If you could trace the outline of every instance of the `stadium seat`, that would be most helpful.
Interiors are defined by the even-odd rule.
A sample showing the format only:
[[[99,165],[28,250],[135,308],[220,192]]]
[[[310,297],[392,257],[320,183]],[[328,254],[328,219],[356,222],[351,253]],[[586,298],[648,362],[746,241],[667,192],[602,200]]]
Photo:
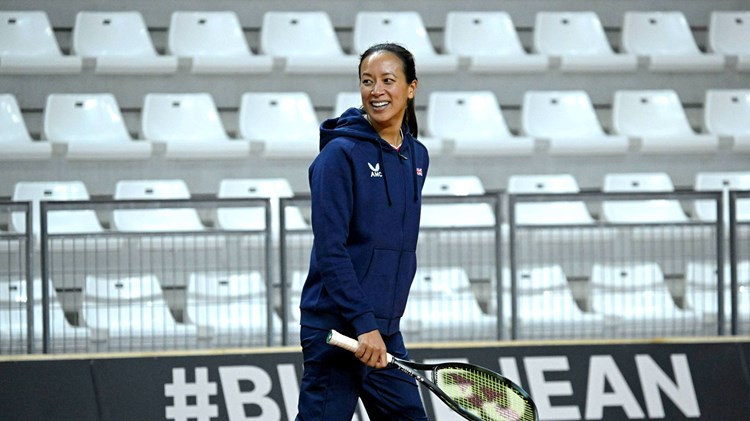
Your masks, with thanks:
[[[489,340],[497,337],[496,317],[483,313],[472,290],[468,275],[462,267],[425,267],[418,269],[412,284],[406,309],[400,322],[406,341],[465,340]]]
[[[582,72],[621,72],[634,71],[638,65],[638,58],[632,54],[615,54],[608,40],[598,16],[595,12],[587,11],[580,12],[538,12],[535,19],[534,34],[534,47],[537,52],[560,60],[560,67],[562,71]]]
[[[422,228],[431,227],[494,227],[496,219],[492,206],[488,203],[464,203],[450,202],[437,204],[433,203],[423,203],[420,224]],[[475,195],[480,196],[486,193],[480,179],[475,176],[431,176],[426,179],[422,191],[422,196],[470,196]]]
[[[350,108],[358,108],[362,107],[362,101],[360,92],[341,92],[337,93],[335,100],[334,107],[334,111],[332,115],[333,118],[339,117],[345,111]]]
[[[673,336],[698,335],[705,333],[705,326],[702,316],[692,311],[678,308],[665,282],[661,268],[655,263],[646,262],[638,264],[595,264],[591,270],[589,304],[592,311],[607,316],[617,317],[617,325],[607,331],[608,336],[619,338],[637,337],[642,338]]]
[[[655,224],[688,222],[688,218],[678,200],[671,199],[656,199],[652,200],[605,200],[602,205],[602,212],[604,219],[609,222],[630,224],[635,223],[642,223]],[[603,186],[603,192],[610,193],[674,192],[674,187],[670,177],[667,173],[610,173],[605,175]]]
[[[668,72],[677,71],[713,72],[724,69],[725,57],[719,54],[706,54],[699,50],[684,14],[680,11],[673,11],[665,12],[653,11],[643,12],[629,11],[624,14],[621,36],[621,45],[625,52],[639,56],[648,57],[650,70]]]
[[[308,159],[316,156],[319,150],[319,125],[316,113],[309,95],[303,92],[271,93],[252,92],[243,94],[239,112],[239,132],[241,137],[252,142],[263,142],[265,147],[263,153],[266,158],[303,158]]]
[[[690,125],[680,99],[674,90],[619,90],[615,92],[612,108],[613,126],[616,133],[640,140],[640,152],[645,153],[664,153],[668,154],[691,153],[704,153],[715,152],[718,148],[718,136],[711,134],[697,134]]]
[[[155,208],[153,209],[119,209],[113,211],[113,225],[115,229],[124,232],[180,232],[201,231],[205,229],[196,210],[191,208]],[[181,180],[172,179],[168,180],[123,180],[117,182],[114,195],[114,200],[156,200],[187,199],[191,197],[187,184]]]
[[[521,119],[522,130],[525,135],[541,140],[549,141],[549,153],[555,155],[586,155],[623,154],[627,152],[629,146],[628,137],[619,135],[609,135],[605,133],[598,119],[588,94],[584,91],[528,91],[524,94]]]
[[[612,321],[600,314],[582,311],[576,302],[565,274],[559,265],[544,266],[518,269],[516,282],[518,322],[517,331],[518,339],[600,338],[605,335],[605,329],[611,325]],[[503,287],[503,310],[505,323],[510,327],[512,315],[511,288],[510,282],[511,276],[509,269],[504,269],[503,277],[506,281]],[[493,296],[497,289],[493,288]]]
[[[458,56],[454,55],[437,54],[430,40],[420,14],[416,12],[389,12],[361,11],[356,13],[353,38],[353,45],[354,53],[360,54],[367,50],[372,45],[385,42],[396,42],[406,47],[414,56],[416,61],[419,65],[419,73],[451,73],[457,71],[459,62]]]
[[[81,11],[77,13],[72,34],[72,51],[78,56],[95,59],[95,72],[109,74],[160,74],[173,73],[177,70],[178,62],[177,57],[157,55],[145,22],[141,13],[137,11],[101,12],[87,11]]]
[[[220,182],[218,194],[218,198],[269,198],[270,202],[272,237],[278,240],[279,232],[279,198],[289,198],[294,196],[291,186],[287,180],[282,178],[270,178],[268,179],[224,179]],[[265,208],[258,206],[245,208],[217,208],[217,223],[223,230],[265,230]],[[286,229],[308,229],[309,227],[298,207],[285,207],[285,223]]]
[[[708,48],[710,52],[721,54],[728,57],[734,57],[736,60],[736,69],[742,71],[750,71],[750,43],[747,42],[750,37],[750,11],[711,11],[708,33]]]
[[[173,94],[150,93],[145,96],[141,118],[142,136],[151,142],[166,143],[165,157],[173,159],[245,159],[249,154],[250,144],[242,140],[230,139],[225,129],[211,94],[207,93]]]
[[[232,74],[269,73],[273,66],[273,57],[254,55],[248,46],[246,38],[236,12],[232,11],[174,11],[171,16],[167,42],[167,50],[168,54],[181,58],[185,57],[191,59],[191,72],[198,74]]]
[[[435,91],[430,94],[427,112],[427,132],[428,136],[447,142],[453,141],[453,154],[461,156],[484,156],[531,155],[534,149],[534,143],[533,139],[526,137],[513,136],[507,126],[496,97],[492,91]]]
[[[685,271],[685,305],[690,309],[702,315],[710,322],[718,323],[718,282],[716,262],[700,261],[692,261],[687,263]],[[745,260],[737,263],[737,296],[738,332],[746,334],[750,329],[750,261]],[[732,311],[730,270],[728,264],[724,270],[724,296],[723,300],[724,316],[724,332],[729,332]]]
[[[80,181],[56,181],[52,182],[16,182],[12,199],[16,201],[31,201],[33,205],[33,232],[35,236],[35,241],[39,246],[40,232],[40,201],[84,201],[90,199],[86,186]],[[100,233],[104,231],[95,212],[91,210],[61,210],[48,212],[48,234],[69,234]],[[16,232],[26,232],[25,215],[19,212],[12,213],[11,228]]]
[[[503,11],[452,11],[447,13],[444,31],[444,44],[446,53],[470,59],[468,71],[480,73],[522,73],[543,72],[547,70],[549,60],[547,56],[539,54],[530,54],[525,51],[521,43],[510,15]]]
[[[340,73],[351,74],[357,67],[359,60],[358,56],[345,54],[340,45],[332,23],[327,12],[322,11],[298,12],[269,11],[264,14],[261,28],[260,39],[261,51],[269,56],[285,58],[285,71],[291,73]]]
[[[74,160],[112,160],[145,159],[151,157],[152,147],[150,143],[133,141],[126,127],[116,99],[111,93],[101,94],[52,94],[48,96],[44,110],[43,135],[49,142],[67,145],[67,158]]]
[[[84,323],[91,331],[91,340],[101,349],[110,351],[117,350],[153,350],[181,348],[188,346],[194,346],[197,336],[196,326],[176,322],[168,306],[157,277],[149,274],[138,276],[87,276],[83,292],[82,317]]]
[[[199,346],[225,347],[230,346],[266,346],[266,335],[269,330],[268,321],[269,310],[266,286],[260,272],[251,271],[243,273],[190,273],[186,293],[186,322],[197,326],[198,338],[207,342],[199,342]],[[281,321],[275,312],[271,311],[272,323],[271,330],[280,329]]]
[[[697,172],[695,178],[694,189],[697,191],[719,191],[723,192],[724,208],[724,223],[728,224],[729,207],[728,204],[728,191],[750,191],[750,172]],[[699,220],[704,221],[712,222],[716,221],[716,205],[714,201],[708,200],[697,200],[694,202],[695,214]],[[750,199],[737,199],[736,220],[745,222],[750,220]]]
[[[27,284],[25,279],[12,278],[0,280],[0,353],[24,353],[26,349],[26,343],[28,323],[27,312]],[[87,349],[89,337],[89,331],[85,327],[73,325],[67,320],[54,288],[50,282],[49,293],[49,321],[50,337],[49,348],[50,352],[81,352]],[[43,344],[43,295],[41,279],[37,278],[33,282],[33,336],[35,352],[41,352]]]
[[[521,225],[593,225],[594,220],[583,201],[551,201],[534,203],[530,202],[518,203],[515,210],[516,224]],[[550,175],[514,175],[509,178],[507,190],[509,194],[545,194],[578,193],[580,190],[577,182],[573,175],[567,174],[552,174]]]
[[[13,161],[44,160],[50,158],[52,151],[52,146],[48,142],[42,141],[34,141],[30,135],[26,125],[21,111],[13,94],[0,94],[0,161]]]
[[[79,73],[82,68],[82,61],[80,57],[63,55],[60,49],[45,11],[0,11],[0,73],[11,74],[68,73]]]
[[[711,89],[706,91],[704,103],[704,122],[706,131],[723,138],[730,138],[732,142],[732,150],[738,152],[750,152],[750,90],[746,89],[726,90]]]

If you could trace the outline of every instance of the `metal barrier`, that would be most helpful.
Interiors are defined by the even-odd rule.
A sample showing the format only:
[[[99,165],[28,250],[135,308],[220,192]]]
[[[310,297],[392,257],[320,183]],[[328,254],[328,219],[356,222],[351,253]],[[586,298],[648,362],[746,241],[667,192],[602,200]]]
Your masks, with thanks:
[[[422,223],[417,253],[418,267],[401,330],[409,342],[464,341],[516,339],[603,338],[718,335],[748,333],[750,325],[750,221],[738,217],[738,202],[750,198],[750,192],[732,192],[727,197],[727,219],[721,193],[678,192],[638,194],[600,193],[423,197]],[[307,273],[313,238],[309,223],[310,197],[281,198],[276,229],[269,200],[200,198],[184,200],[41,202],[40,231],[35,252],[33,235],[0,230],[1,280],[17,294],[0,302],[0,353],[55,353],[268,346],[299,343],[299,296]],[[616,204],[672,203],[687,214],[684,220],[668,222],[615,222],[606,216]],[[137,229],[117,222],[122,213],[149,221],[157,220],[141,211],[171,212],[193,210],[204,227],[167,230]],[[547,215],[571,215],[583,209],[591,218],[574,223],[546,222],[535,206],[557,204]],[[30,203],[1,202],[0,211],[23,217],[27,226],[33,226]],[[707,201],[716,209],[716,220],[701,220],[689,211],[697,201]],[[256,221],[252,227],[221,223],[221,210],[239,211],[231,216]],[[60,219],[68,217],[79,220],[70,230],[59,230]],[[39,274],[35,276],[35,255],[39,257]],[[163,224],[174,224],[177,212]],[[96,225],[80,222],[88,217]]]

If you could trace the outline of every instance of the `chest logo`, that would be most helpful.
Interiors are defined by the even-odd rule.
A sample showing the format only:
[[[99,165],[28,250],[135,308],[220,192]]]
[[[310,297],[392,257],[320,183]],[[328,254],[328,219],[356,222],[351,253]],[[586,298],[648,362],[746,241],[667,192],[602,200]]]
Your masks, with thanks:
[[[372,164],[368,162],[368,167],[370,168],[371,172],[371,177],[382,177],[382,172],[380,171],[380,167],[379,163],[377,163],[373,166]]]

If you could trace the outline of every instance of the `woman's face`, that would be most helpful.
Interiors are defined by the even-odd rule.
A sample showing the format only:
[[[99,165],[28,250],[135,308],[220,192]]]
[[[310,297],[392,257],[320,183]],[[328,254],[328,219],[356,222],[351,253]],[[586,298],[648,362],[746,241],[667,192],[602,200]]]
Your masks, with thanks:
[[[402,63],[400,59],[392,53],[387,51],[378,51],[365,58],[362,62],[360,68],[360,90],[362,102],[365,111],[376,129],[382,129],[393,126],[400,128],[407,105],[407,100],[414,98],[417,81],[407,82]]]

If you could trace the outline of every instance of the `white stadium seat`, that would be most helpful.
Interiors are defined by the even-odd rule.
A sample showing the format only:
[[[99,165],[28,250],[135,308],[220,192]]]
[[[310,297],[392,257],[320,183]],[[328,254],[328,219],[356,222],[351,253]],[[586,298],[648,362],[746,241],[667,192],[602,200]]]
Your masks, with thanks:
[[[469,71],[483,73],[519,73],[542,72],[547,71],[549,58],[541,54],[529,54],[523,48],[511,17],[507,12],[501,11],[452,11],[447,14],[444,32],[444,42],[446,53],[469,58]]]
[[[239,113],[239,133],[243,139],[253,142],[263,142],[265,147],[263,153],[265,157],[274,158],[310,158],[316,156],[319,150],[319,123],[311,100],[308,94],[304,92],[273,93],[249,92],[242,95]]]
[[[302,12],[291,12],[269,11],[264,14],[260,37],[261,51],[265,54],[275,57],[281,57],[285,59],[285,71],[291,73],[343,73],[350,74],[356,70],[359,60],[358,56],[345,54],[338,41],[333,25],[327,12],[320,11]]]
[[[430,94],[427,112],[427,135],[434,138],[453,142],[453,154],[463,156],[479,156],[530,155],[534,149],[534,142],[531,138],[512,135],[506,124],[496,97],[492,91],[435,91]]]
[[[705,331],[703,316],[692,311],[679,308],[675,303],[664,280],[664,276],[660,267],[655,263],[646,262],[641,264],[615,265],[594,264],[591,273],[589,303],[592,311],[606,316],[617,317],[617,325],[608,331],[609,336],[617,338],[650,336],[655,337],[692,335],[701,334]]]
[[[362,100],[360,92],[356,92],[352,91],[350,92],[340,92],[336,94],[334,106],[334,111],[332,115],[333,118],[339,117],[342,114],[349,108],[358,108],[362,107]]]
[[[195,343],[197,336],[197,326],[179,323],[174,318],[166,301],[157,276],[147,274],[140,276],[87,276],[83,291],[82,320],[91,331],[91,340],[101,349],[112,350],[141,349],[171,349],[176,346],[181,347]]]
[[[583,201],[550,201],[548,202],[530,202],[518,203],[515,210],[516,224],[523,225],[592,225],[594,220]],[[552,174],[550,175],[514,175],[509,178],[507,191],[511,194],[547,194],[576,193],[581,192],[573,175],[567,174]]]
[[[77,13],[72,35],[72,49],[75,54],[84,58],[95,58],[95,69],[96,73],[115,74],[158,74],[173,73],[177,70],[178,62],[177,57],[157,55],[145,22],[141,13],[136,11],[100,12],[88,11],[81,11]]]
[[[113,225],[117,230],[125,232],[170,232],[201,231],[205,229],[196,210],[189,208],[170,208],[130,210],[120,209],[113,211]],[[114,200],[154,200],[187,199],[191,197],[187,185],[183,180],[122,180],[117,182],[114,195]]]
[[[621,44],[624,51],[639,56],[648,57],[650,70],[667,72],[678,71],[714,72],[723,70],[725,60],[724,56],[719,54],[706,54],[699,50],[684,14],[679,11],[660,12],[656,11],[642,12],[630,11],[624,13],[621,36]]]
[[[712,52],[735,58],[737,71],[750,71],[750,44],[747,39],[750,39],[750,11],[712,11],[711,13],[708,31],[708,48]]]
[[[145,97],[141,115],[142,136],[151,142],[166,143],[166,157],[177,159],[242,159],[249,155],[250,146],[247,141],[231,139],[225,129],[211,94],[207,93],[173,94],[149,93]]]
[[[602,211],[604,220],[615,223],[647,223],[654,224],[687,222],[688,218],[678,200],[671,199],[656,199],[652,200],[605,200],[602,204]],[[667,173],[610,173],[605,175],[603,187],[604,192],[628,193],[651,192],[674,192],[674,187],[670,177]]]
[[[414,55],[420,73],[451,73],[457,71],[459,62],[458,56],[454,55],[437,54],[430,40],[420,14],[416,12],[389,12],[361,11],[356,14],[353,39],[353,46],[355,54],[361,54],[372,45],[385,42],[395,42],[401,44]]]
[[[718,191],[723,192],[724,202],[728,204],[728,192],[733,190],[736,191],[750,191],[750,172],[698,172],[695,177],[694,188],[697,191]],[[694,204],[695,210],[695,214],[699,220],[711,222],[716,221],[716,205],[714,201],[696,200]],[[738,199],[736,214],[737,220],[745,222],[750,221],[750,199]],[[729,208],[727,204],[724,208],[724,222],[728,225]]]
[[[615,92],[612,108],[613,126],[616,133],[640,140],[640,151],[644,153],[702,153],[715,152],[718,148],[718,136],[711,134],[699,134],[695,132],[689,123],[680,99],[674,90],[619,90]]]
[[[718,321],[718,279],[716,262],[700,261],[691,261],[686,264],[685,275],[685,306],[703,316],[709,321]],[[750,261],[737,261],[737,311],[739,324],[738,329],[739,333],[747,333],[750,329]],[[723,297],[725,332],[729,332],[732,310],[730,269],[728,265],[724,267],[724,297]]]
[[[496,218],[492,206],[488,203],[464,203],[452,202],[450,203],[423,203],[420,223],[420,227],[494,227]],[[485,190],[480,179],[475,176],[431,176],[426,179],[422,192],[422,196],[468,196],[485,194]]]
[[[226,74],[267,73],[271,71],[273,66],[273,57],[254,55],[250,49],[236,12],[232,11],[174,11],[171,16],[167,44],[167,53],[180,58],[185,57],[191,59],[191,72],[198,74]]]
[[[728,89],[724,90],[710,89],[706,91],[704,103],[704,122],[707,132],[732,140],[732,150],[739,152],[750,152],[750,89]]]
[[[21,111],[14,95],[10,94],[0,94],[0,161],[15,161],[42,160],[50,158],[52,154],[52,147],[49,142],[41,141],[34,141],[29,133]]]
[[[111,93],[101,94],[52,94],[47,97],[44,113],[43,135],[49,142],[67,145],[67,158],[77,160],[107,160],[142,159],[151,157],[152,145],[148,142],[134,142],[126,127],[117,101]]]
[[[56,73],[79,73],[82,68],[82,61],[80,57],[63,55],[60,49],[45,11],[0,11],[0,73],[13,74]]]
[[[605,133],[599,121],[588,94],[584,91],[527,91],[524,95],[522,109],[522,129],[525,135],[538,139],[549,141],[549,153],[556,155],[586,155],[623,154],[627,152],[629,146],[627,137],[619,135],[609,135]]]
[[[294,193],[288,181],[282,178],[271,178],[267,179],[224,179],[220,182],[218,194],[218,198],[270,198],[271,223],[273,238],[278,239],[279,231],[279,199],[293,197]],[[245,207],[217,208],[217,223],[223,230],[265,230],[265,208],[261,206]],[[286,229],[304,229],[309,228],[299,207],[285,207],[285,223]]]
[[[561,71],[584,72],[620,72],[633,71],[637,68],[638,60],[636,56],[631,54],[615,54],[607,38],[598,16],[595,12],[584,11],[580,12],[537,12],[534,29],[534,41],[535,51],[550,57],[557,57],[560,61]]]

